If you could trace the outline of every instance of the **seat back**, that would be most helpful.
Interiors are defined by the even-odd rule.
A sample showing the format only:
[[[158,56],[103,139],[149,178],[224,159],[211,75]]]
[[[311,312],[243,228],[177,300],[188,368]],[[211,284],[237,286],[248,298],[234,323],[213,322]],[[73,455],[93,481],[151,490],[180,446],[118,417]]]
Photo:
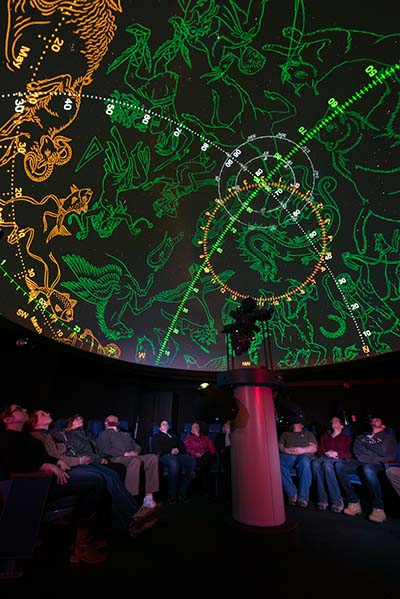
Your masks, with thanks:
[[[397,449],[396,457],[396,461],[400,461],[400,442],[398,442]]]
[[[152,428],[151,433],[148,439],[148,448],[150,453],[152,453],[152,437],[159,432],[159,425],[157,424],[153,424]]]
[[[128,432],[130,431],[129,425],[129,421],[127,420],[120,420],[120,430],[122,430]]]
[[[88,433],[94,442],[97,438],[100,432],[104,430],[103,421],[99,419],[88,419],[87,421],[87,425],[86,425]]]
[[[400,465],[400,441],[397,445],[397,450],[395,458],[392,462],[385,463],[385,469],[387,469],[393,467],[399,467]]]
[[[218,434],[222,432],[222,426],[224,426],[220,423],[210,423],[208,429],[208,435],[212,442],[215,443],[216,438]]]
[[[33,558],[40,529],[43,524],[51,524],[62,521],[75,510],[77,498],[73,496],[58,499],[52,502],[47,501],[52,478],[48,473],[39,472],[19,473],[0,481],[0,579],[20,578],[23,573],[23,564],[25,560]],[[29,510],[27,506],[27,498],[29,498]]]
[[[26,559],[32,557],[44,513],[48,494],[51,482],[51,475],[34,477],[19,477],[15,479],[4,480],[0,482],[0,490],[3,506],[0,516],[0,559]],[[29,496],[29,509],[27,509],[27,500]]]
[[[66,418],[59,418],[55,420],[54,420],[51,426],[52,430],[57,431],[59,432],[64,430],[67,425],[68,419]]]
[[[191,422],[186,422],[185,424],[184,422],[183,428],[180,434],[180,439],[182,442],[189,433],[190,433],[192,424]]]

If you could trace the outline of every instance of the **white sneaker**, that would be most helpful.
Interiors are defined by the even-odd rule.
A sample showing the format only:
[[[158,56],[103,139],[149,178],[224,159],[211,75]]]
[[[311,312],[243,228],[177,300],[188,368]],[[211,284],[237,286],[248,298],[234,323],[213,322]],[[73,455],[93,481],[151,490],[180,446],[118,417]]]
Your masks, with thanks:
[[[143,503],[143,507],[150,508],[154,509],[153,508],[157,507],[157,504],[152,497],[145,497]]]

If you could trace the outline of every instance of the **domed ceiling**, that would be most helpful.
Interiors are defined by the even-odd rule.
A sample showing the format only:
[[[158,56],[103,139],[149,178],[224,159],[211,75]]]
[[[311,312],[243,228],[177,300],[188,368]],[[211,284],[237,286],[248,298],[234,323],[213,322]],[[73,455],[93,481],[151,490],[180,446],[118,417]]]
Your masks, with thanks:
[[[261,366],[267,338],[275,368],[288,369],[348,361],[399,349],[400,147],[400,27],[397,1],[331,2],[316,0],[146,0],[2,0],[0,11],[1,36],[0,209],[0,313],[10,320],[57,341],[123,361],[167,368],[216,371],[227,369],[231,336],[222,332],[249,298],[265,317],[252,332],[248,352],[235,351],[237,365]]]

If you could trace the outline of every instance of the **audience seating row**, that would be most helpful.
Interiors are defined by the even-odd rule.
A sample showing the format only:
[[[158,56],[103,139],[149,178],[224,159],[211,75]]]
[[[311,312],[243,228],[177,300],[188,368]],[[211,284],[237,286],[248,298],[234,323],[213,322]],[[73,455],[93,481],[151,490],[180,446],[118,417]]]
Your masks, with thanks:
[[[351,473],[353,474],[348,474],[347,476],[350,481],[351,485],[361,486],[364,484],[362,480],[360,478],[356,473]],[[400,464],[400,443],[399,441],[397,448],[397,454],[396,454],[394,462],[386,463],[385,465],[385,469],[387,469],[394,466],[399,466]],[[291,470],[291,476],[295,478],[297,477],[297,472],[293,467]]]
[[[222,473],[223,465],[217,452],[215,462],[210,467],[210,472],[214,477],[214,494],[219,497],[219,478]],[[216,437],[222,430],[222,424],[218,423],[209,423],[207,434],[214,443]],[[191,422],[189,423],[184,423],[183,429],[179,436],[182,442],[190,432],[192,424]],[[152,429],[152,433],[148,440],[148,449],[151,454],[152,451],[152,436],[159,432],[159,426],[155,424]],[[161,476],[168,476],[168,470],[166,466],[163,466],[160,470]]]

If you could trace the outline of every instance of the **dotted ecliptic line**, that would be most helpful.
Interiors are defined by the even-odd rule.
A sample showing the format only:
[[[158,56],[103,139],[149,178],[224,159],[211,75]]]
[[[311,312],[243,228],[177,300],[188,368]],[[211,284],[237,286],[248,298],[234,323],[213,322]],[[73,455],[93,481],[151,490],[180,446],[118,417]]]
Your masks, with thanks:
[[[352,320],[355,328],[360,338],[363,342],[365,347],[367,346],[367,342],[364,337],[364,332],[360,328],[356,319],[353,313],[354,311],[348,301],[339,283],[336,279],[331,269],[327,263],[325,266],[334,282],[341,296],[343,301],[349,312],[350,317]],[[364,353],[370,354],[369,351]]]

